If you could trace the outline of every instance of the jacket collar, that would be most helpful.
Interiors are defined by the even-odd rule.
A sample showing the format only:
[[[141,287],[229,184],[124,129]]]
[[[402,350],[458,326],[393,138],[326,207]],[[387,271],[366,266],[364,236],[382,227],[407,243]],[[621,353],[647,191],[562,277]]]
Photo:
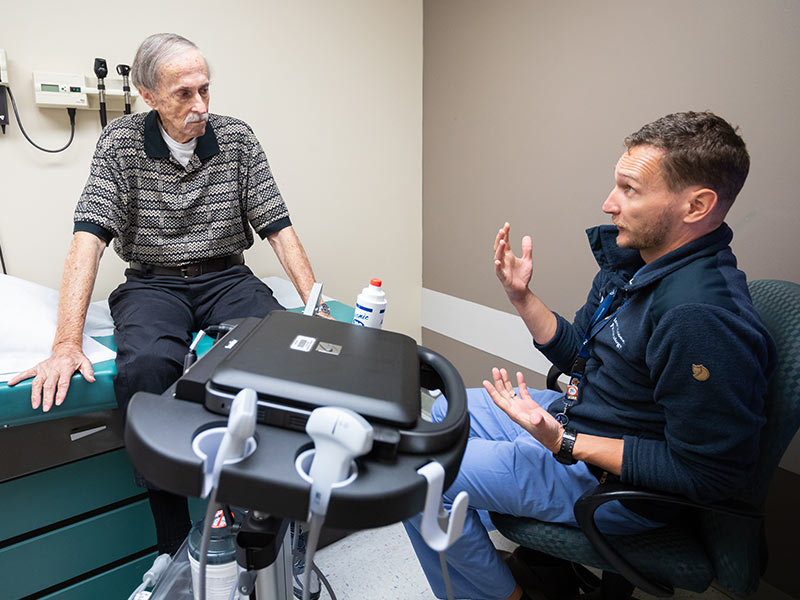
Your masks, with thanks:
[[[157,111],[153,110],[146,115],[144,123],[144,140],[145,152],[148,158],[169,158],[170,155],[168,147],[161,134],[159,127],[159,119]],[[204,135],[199,137],[195,154],[201,161],[219,153],[219,146],[210,118],[207,123]]]
[[[647,265],[631,284],[630,280],[637,271],[645,265],[638,251],[633,249],[620,248],[616,242],[618,231],[614,225],[605,225],[591,228],[586,230],[591,249],[600,268],[609,271],[616,285],[629,290],[639,289],[660,279],[702,256],[713,255],[729,246],[734,232],[724,223],[717,229],[670,252]]]

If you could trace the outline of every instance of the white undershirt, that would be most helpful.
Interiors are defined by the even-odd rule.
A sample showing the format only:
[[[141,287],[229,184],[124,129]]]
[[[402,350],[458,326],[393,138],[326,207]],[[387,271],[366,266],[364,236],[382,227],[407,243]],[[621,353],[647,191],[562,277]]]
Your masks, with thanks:
[[[169,149],[171,155],[185,168],[191,160],[197,145],[197,138],[194,138],[184,143],[180,143],[171,138],[159,122],[159,128],[162,136]]]

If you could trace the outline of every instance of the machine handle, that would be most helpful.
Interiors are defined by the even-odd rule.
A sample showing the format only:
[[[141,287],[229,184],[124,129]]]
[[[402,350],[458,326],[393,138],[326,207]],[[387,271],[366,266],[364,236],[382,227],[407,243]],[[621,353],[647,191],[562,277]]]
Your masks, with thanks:
[[[451,447],[460,439],[468,422],[466,392],[462,378],[453,365],[441,355],[423,346],[418,346],[418,356],[420,364],[420,381],[422,386],[431,389],[441,389],[447,399],[448,405],[447,414],[442,421],[434,423],[420,421],[414,430],[402,430],[398,449],[402,452],[421,454],[439,452]]]

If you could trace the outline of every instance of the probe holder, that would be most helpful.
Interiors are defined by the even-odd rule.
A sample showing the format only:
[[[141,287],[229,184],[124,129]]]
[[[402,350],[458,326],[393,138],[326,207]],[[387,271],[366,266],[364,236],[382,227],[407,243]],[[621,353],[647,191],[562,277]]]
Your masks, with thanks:
[[[144,477],[159,488],[179,494],[200,497],[206,489],[206,476],[201,458],[192,450],[192,442],[202,431],[225,426],[230,403],[216,390],[210,402],[206,387],[212,388],[212,379],[238,372],[243,376],[235,388],[222,391],[232,397],[245,386],[258,392],[258,421],[254,436],[258,447],[244,460],[223,466],[220,476],[217,501],[256,510],[278,517],[300,521],[307,519],[310,485],[295,469],[296,458],[314,445],[304,429],[310,411],[321,405],[345,406],[358,412],[373,425],[376,435],[372,453],[357,459],[358,477],[347,486],[333,488],[325,524],[333,528],[354,530],[388,525],[422,512],[428,485],[416,470],[434,460],[444,469],[443,490],[455,480],[468,437],[469,425],[464,385],[457,371],[444,357],[399,334],[280,311],[262,319],[245,319],[223,337],[178,382],[161,395],[142,392],[135,394],[128,407],[125,442],[131,460]],[[429,423],[420,417],[420,387],[443,390],[448,400],[448,413],[441,423]],[[308,353],[289,349],[298,334],[342,347],[338,356],[317,351],[315,345]]]

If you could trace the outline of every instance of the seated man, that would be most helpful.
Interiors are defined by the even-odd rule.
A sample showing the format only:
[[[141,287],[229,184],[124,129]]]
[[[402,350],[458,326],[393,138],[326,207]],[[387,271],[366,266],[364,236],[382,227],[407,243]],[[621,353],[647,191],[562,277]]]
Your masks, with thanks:
[[[115,392],[123,416],[131,396],[138,391],[161,393],[180,376],[193,331],[236,318],[267,315],[271,310],[282,309],[269,288],[245,266],[242,252],[253,245],[253,229],[268,242],[305,303],[315,280],[308,258],[295,232],[259,141],[246,123],[231,117],[209,114],[209,74],[206,62],[195,43],[173,33],[149,36],[138,49],[132,67],[132,80],[152,112],[119,117],[107,126],[98,140],[89,178],[75,210],[73,240],[67,256],[60,292],[58,324],[51,357],[11,380],[9,386],[33,376],[31,404],[46,411],[64,402],[72,375],[77,369],[89,382],[94,380],[92,365],[82,352],[82,331],[103,250],[113,239],[115,252],[129,264],[125,280],[109,297],[117,347]],[[187,500],[164,491],[149,490],[160,552],[174,552],[186,536],[190,526]]]
[[[533,336],[534,345],[571,378],[566,394],[528,389],[520,372],[516,377],[519,395],[505,370],[493,369],[493,382],[484,381],[484,388],[467,391],[472,429],[460,473],[444,499],[448,501],[463,489],[469,493],[471,506],[462,537],[446,554],[456,598],[516,600],[527,597],[495,550],[475,509],[483,509],[575,526],[574,501],[606,478],[683,495],[703,503],[733,497],[744,487],[755,466],[768,376],[774,363],[774,345],[752,305],[744,277],[729,246],[733,234],[723,219],[746,179],[750,160],[743,141],[727,122],[711,113],[671,114],[641,128],[625,140],[626,149],[615,168],[615,185],[602,207],[615,224],[588,229],[589,242],[600,268],[586,301],[571,323],[553,312],[529,289],[532,273],[532,241],[523,237],[521,258],[511,252],[507,223],[495,239],[495,270],[507,294]],[[664,516],[614,502],[605,505],[596,513],[599,526],[608,533],[631,533],[661,526]],[[438,598],[446,597],[438,557],[421,539],[418,517],[405,525],[431,586]],[[432,411],[441,418],[447,401],[439,400]]]

